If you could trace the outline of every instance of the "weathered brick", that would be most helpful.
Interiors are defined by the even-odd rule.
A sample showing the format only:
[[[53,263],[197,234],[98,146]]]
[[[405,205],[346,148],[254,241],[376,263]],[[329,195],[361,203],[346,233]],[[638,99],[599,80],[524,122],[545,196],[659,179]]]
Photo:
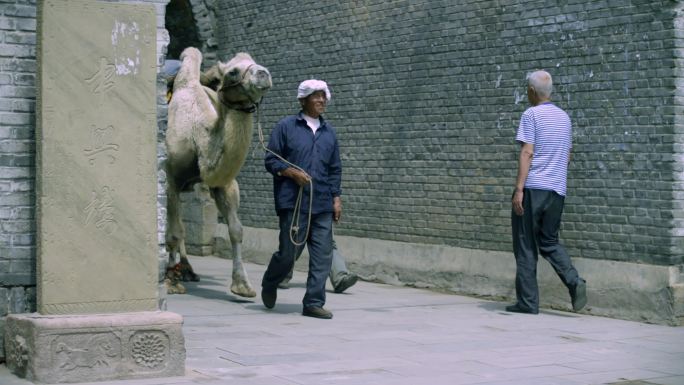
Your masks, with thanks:
[[[9,99],[0,99],[0,112],[8,112],[12,111],[13,105],[13,101]],[[11,128],[10,128],[6,126],[0,126],[0,139],[7,138],[9,138],[9,133],[11,132]]]
[[[24,140],[0,140],[0,153],[8,153],[21,154],[32,153],[35,146],[33,142]],[[32,133],[32,129],[26,128],[18,130],[8,127],[11,133],[10,138],[13,139],[24,139],[18,137],[17,133],[21,132],[25,132]],[[1,176],[6,174],[0,174]],[[15,175],[10,177],[16,177]]]
[[[6,17],[0,17],[0,30],[14,30],[15,28],[15,19],[10,18]]]
[[[19,98],[35,98],[36,91],[34,87],[18,86],[4,86],[0,88],[0,97]]]
[[[16,100],[12,101],[12,110],[16,112],[34,112],[35,110],[35,101],[33,100],[29,100],[24,99],[20,100]],[[32,81],[36,81],[34,77]]]
[[[14,3],[16,4],[5,7],[4,12],[3,12],[5,16],[13,16],[19,18],[35,18],[36,14],[36,9],[35,5],[26,4],[22,4],[18,2]]]
[[[36,79],[36,75],[34,74],[17,74],[14,78],[14,84],[20,86],[35,86]]]
[[[26,58],[35,57],[35,45],[26,45],[3,43],[5,44],[0,44],[0,52],[2,52],[2,56],[11,56],[21,58]]]
[[[2,317],[6,316],[9,312],[9,289],[4,287],[0,287],[0,317]]]
[[[35,32],[36,30],[36,20],[33,18],[18,18],[15,22],[16,28],[17,30],[22,31],[26,31]]]
[[[9,293],[8,308],[8,312],[12,314],[24,313],[28,312],[29,308],[28,303],[26,297],[26,292],[24,287],[20,286],[10,287]]]
[[[34,33],[26,32],[8,32],[4,34],[4,42],[10,44],[23,44],[36,45],[36,37]]]
[[[31,123],[34,118],[33,114],[27,113],[23,113],[16,112],[12,113],[0,113],[0,124],[7,125],[27,125]]]
[[[0,67],[3,71],[14,72],[24,72],[35,73],[37,69],[37,63],[35,58],[24,58],[20,59],[16,58],[0,58]]]

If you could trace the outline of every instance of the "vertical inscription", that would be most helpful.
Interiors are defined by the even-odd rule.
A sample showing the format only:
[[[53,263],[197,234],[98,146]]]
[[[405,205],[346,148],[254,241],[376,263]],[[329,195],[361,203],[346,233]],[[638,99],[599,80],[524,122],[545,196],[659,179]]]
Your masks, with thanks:
[[[107,157],[109,160],[109,164],[113,164],[116,160],[116,153],[119,149],[119,145],[115,143],[113,138],[114,134],[114,127],[111,125],[100,128],[92,124],[90,133],[91,135],[91,145],[83,150],[91,165],[94,165],[96,159],[99,156]]]
[[[94,74],[85,80],[86,84],[91,85],[91,92],[96,95],[102,95],[112,90],[115,86],[113,79],[115,72],[115,66],[108,61],[107,58],[102,57],[99,62],[99,66]]]
[[[89,204],[84,208],[85,218],[85,225],[89,225],[94,224],[95,227],[109,235],[114,234],[119,227],[114,215],[114,200],[112,194],[115,191],[108,186],[104,186],[99,192],[96,191],[92,191]]]
[[[106,57],[100,57],[97,67],[85,81],[89,91],[102,103],[109,92],[116,93],[116,78],[122,75],[137,74],[140,63],[140,50],[135,48],[137,41],[140,37],[140,29],[136,22],[124,23],[115,20],[112,30],[111,37],[114,58]],[[101,186],[98,190],[93,190],[87,205],[83,210],[85,226],[92,226],[108,235],[113,235],[119,227],[116,217],[115,189],[107,185]],[[113,165],[117,160],[117,156],[120,146],[115,137],[116,131],[113,125],[101,125],[96,123],[90,125],[90,142],[83,150],[83,154],[87,159],[90,166],[95,166],[98,159],[103,159],[105,167]]]
[[[93,190],[88,204],[83,210],[85,217],[84,222],[86,226],[93,225],[99,230],[108,235],[114,234],[119,226],[115,216],[114,189],[106,185],[101,187],[99,191]],[[114,141],[115,130],[113,124],[101,127],[96,124],[90,124],[90,145],[84,148],[83,152],[91,166],[95,165],[97,157],[106,158],[109,165],[114,164],[117,159],[116,154],[119,149],[119,144]],[[101,56],[97,70],[84,82],[89,86],[90,92],[101,100],[106,94],[115,89],[115,82],[116,66],[107,58]]]

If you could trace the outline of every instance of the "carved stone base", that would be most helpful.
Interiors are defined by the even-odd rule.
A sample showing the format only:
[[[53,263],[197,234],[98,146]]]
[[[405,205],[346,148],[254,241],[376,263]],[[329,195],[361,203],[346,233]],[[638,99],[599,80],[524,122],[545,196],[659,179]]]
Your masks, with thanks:
[[[5,327],[5,347],[7,367],[15,374],[32,382],[47,383],[68,383],[140,378],[167,377],[184,375],[186,354],[182,332],[183,317],[174,313],[160,311],[94,315],[73,315],[47,316],[36,314],[7,315]]]

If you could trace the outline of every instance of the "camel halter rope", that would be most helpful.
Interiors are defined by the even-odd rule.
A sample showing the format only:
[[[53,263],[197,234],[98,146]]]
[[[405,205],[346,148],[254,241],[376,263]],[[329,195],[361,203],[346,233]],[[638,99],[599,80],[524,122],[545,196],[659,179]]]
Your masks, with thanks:
[[[247,113],[251,113],[255,112],[258,108],[258,103],[253,101],[244,87],[243,82],[246,75],[251,67],[256,64],[250,64],[246,69],[239,80],[237,80],[232,83],[227,85],[223,85],[217,92],[218,97],[221,103],[229,109],[233,109],[239,111]],[[226,101],[223,97],[223,90],[235,87],[240,86],[245,92],[251,103],[251,106],[245,107],[239,107],[235,104]]]
[[[252,113],[256,111],[257,115],[257,124],[259,140],[263,150],[272,154],[287,165],[307,174],[306,171],[300,167],[286,160],[282,156],[267,148],[265,144],[263,132],[260,120],[260,105],[263,97],[257,102],[253,101],[247,91],[246,93],[252,105],[248,107],[237,107],[233,104],[226,102],[222,96],[222,90],[240,85],[244,91],[243,81],[250,68],[256,64],[251,64],[246,69],[240,79],[228,85],[223,86],[218,90],[219,99],[223,105],[230,109],[232,109],[247,113]],[[309,207],[306,230],[306,232],[302,242],[297,242],[296,240],[300,227],[301,207],[301,203],[304,191],[304,185],[299,186],[299,190],[293,211],[293,216],[289,231],[289,237],[291,242],[298,247],[304,245],[308,238],[310,229],[312,214],[312,208],[313,182],[310,177],[308,184],[310,193]]]

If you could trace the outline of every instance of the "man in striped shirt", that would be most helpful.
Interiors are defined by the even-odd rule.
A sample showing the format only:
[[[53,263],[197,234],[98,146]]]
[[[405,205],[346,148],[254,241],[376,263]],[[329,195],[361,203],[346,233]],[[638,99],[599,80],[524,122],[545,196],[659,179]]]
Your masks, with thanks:
[[[548,260],[569,291],[574,311],[578,311],[584,307],[587,301],[586,290],[586,281],[580,277],[564,247],[559,243],[558,236],[566,191],[567,170],[572,144],[572,127],[569,117],[563,110],[551,103],[552,81],[551,75],[545,71],[536,71],[529,75],[527,93],[531,106],[522,115],[516,137],[521,146],[516,184],[512,199],[512,213],[511,217],[514,253],[516,260],[516,303],[505,308],[511,312],[537,314],[539,310],[539,298],[536,272],[538,253]]]

